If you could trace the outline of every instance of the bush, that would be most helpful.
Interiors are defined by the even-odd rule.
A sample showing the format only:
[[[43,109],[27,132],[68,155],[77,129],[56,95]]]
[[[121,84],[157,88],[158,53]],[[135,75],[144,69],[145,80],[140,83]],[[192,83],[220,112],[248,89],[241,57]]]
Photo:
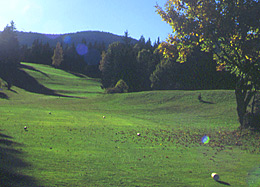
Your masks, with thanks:
[[[115,87],[111,88],[107,88],[105,92],[105,93],[109,94],[118,93],[127,93],[129,88],[125,81],[124,82],[121,78],[117,83]]]
[[[120,89],[122,91],[119,93],[127,93],[129,88],[125,81],[121,79],[117,82],[117,83],[115,87],[116,88]]]

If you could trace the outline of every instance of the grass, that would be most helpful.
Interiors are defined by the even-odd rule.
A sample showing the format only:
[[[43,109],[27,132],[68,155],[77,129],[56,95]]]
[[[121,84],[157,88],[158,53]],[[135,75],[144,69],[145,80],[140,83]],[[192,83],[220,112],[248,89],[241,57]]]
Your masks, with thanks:
[[[98,80],[96,79],[90,78],[80,74],[77,76],[73,75],[72,73],[68,73],[59,69],[51,68],[49,66],[45,65],[34,64],[28,63],[23,63],[24,65],[33,66],[37,71],[30,69],[26,69],[27,73],[33,77],[37,77],[38,83],[42,84],[48,88],[56,91],[57,93],[72,96],[82,97],[87,95],[89,97],[93,95],[95,95],[101,92],[100,84]]]
[[[24,69],[27,73],[33,77],[41,84],[59,94],[69,96],[65,97],[32,93],[17,87],[13,87],[14,92],[5,90],[3,91],[10,99],[0,99],[0,142],[1,168],[0,173],[4,176],[0,180],[1,184],[12,186],[208,186],[221,186],[229,184],[233,186],[259,186],[260,163],[259,158],[260,147],[259,134],[247,131],[237,131],[238,124],[235,110],[236,106],[234,92],[225,90],[197,91],[153,91],[134,93],[106,95],[101,89],[98,80],[82,76],[78,76],[43,65],[24,63],[25,65],[34,67],[34,70]],[[212,172],[218,173],[223,183],[214,181],[210,176]],[[201,139],[206,134],[211,138],[208,144],[201,143]],[[201,93],[204,100],[215,104],[198,102],[197,96]],[[14,179],[19,176],[20,181]],[[24,130],[24,126],[29,127]]]

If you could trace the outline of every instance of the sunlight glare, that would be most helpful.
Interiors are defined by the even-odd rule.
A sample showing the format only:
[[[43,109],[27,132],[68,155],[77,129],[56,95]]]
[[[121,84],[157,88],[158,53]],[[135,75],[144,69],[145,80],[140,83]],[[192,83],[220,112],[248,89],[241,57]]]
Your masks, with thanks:
[[[19,4],[20,6],[19,0],[10,0],[8,1],[0,1],[0,30],[2,30],[9,24],[11,20],[15,20],[14,19],[18,14],[19,16]]]
[[[18,25],[22,24],[24,25],[40,23],[43,16],[43,9],[36,1],[26,0],[20,1],[22,0],[7,0],[5,1],[0,1],[0,19],[1,17],[0,23],[1,31],[8,24],[13,20]]]
[[[24,6],[23,10],[22,8],[22,13],[25,14],[27,13],[25,12],[28,12],[30,8],[30,7],[29,3],[28,5]]]
[[[43,16],[43,8],[40,6],[35,2],[28,2],[28,3],[24,5],[21,11],[22,14],[28,23],[29,22],[31,24],[39,23],[41,20]]]

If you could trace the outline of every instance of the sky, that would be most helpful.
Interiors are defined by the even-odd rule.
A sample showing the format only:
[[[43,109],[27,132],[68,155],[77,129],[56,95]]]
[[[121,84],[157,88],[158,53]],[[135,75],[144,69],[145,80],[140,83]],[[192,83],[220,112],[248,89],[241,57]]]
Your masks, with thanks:
[[[143,35],[147,41],[149,37],[153,43],[159,36],[162,42],[164,41],[172,31],[171,27],[169,25],[162,21],[161,17],[155,12],[157,8],[153,7],[158,3],[161,7],[165,4],[167,0],[0,0],[0,30],[2,31],[6,25],[10,23],[13,20],[18,31],[43,33],[46,34],[60,34],[73,33],[83,31],[100,31],[107,32],[119,35],[123,35],[126,30],[132,38],[139,39]]]

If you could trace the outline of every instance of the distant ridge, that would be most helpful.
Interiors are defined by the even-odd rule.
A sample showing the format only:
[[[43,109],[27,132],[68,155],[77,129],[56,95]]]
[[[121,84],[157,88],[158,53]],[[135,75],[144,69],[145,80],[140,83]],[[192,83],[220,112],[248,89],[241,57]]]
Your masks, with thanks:
[[[74,43],[77,44],[82,42],[82,39],[85,39],[87,43],[91,43],[90,42],[94,45],[95,42],[100,43],[104,42],[106,46],[106,47],[110,44],[114,42],[122,42],[123,40],[123,36],[116,35],[111,33],[98,31],[85,31],[73,33],[61,34],[46,34],[30,32],[25,32],[17,31],[17,35],[20,45],[26,45],[31,46],[34,40],[38,39],[44,43],[49,43],[52,47],[56,46],[57,42],[59,42],[66,45],[66,44],[71,45]],[[135,39],[131,38],[132,42],[135,43],[138,41]]]

